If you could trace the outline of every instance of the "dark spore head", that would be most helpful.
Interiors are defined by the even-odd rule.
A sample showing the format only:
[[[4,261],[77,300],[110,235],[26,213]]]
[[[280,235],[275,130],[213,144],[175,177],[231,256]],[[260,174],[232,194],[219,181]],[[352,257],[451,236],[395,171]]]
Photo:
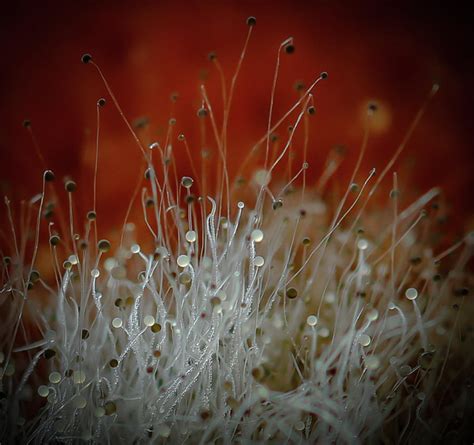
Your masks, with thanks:
[[[295,46],[291,43],[289,43],[284,46],[285,53],[289,54],[293,54],[295,51]]]
[[[45,181],[50,182],[54,180],[55,178],[54,172],[51,170],[46,170],[44,173],[44,177]]]
[[[376,103],[372,102],[370,102],[368,106],[368,111],[371,113],[373,113],[377,111],[378,107]]]
[[[75,191],[76,191],[77,187],[76,183],[74,181],[70,180],[67,180],[65,184],[65,188],[67,192],[71,193]]]
[[[82,55],[81,59],[82,63],[87,64],[91,62],[92,61],[92,57],[91,54],[87,53],[86,53]]]
[[[247,25],[251,27],[255,26],[256,24],[256,18],[253,16],[249,16],[246,21]]]
[[[109,251],[111,247],[111,245],[109,241],[105,239],[103,239],[98,242],[98,250],[104,253]]]

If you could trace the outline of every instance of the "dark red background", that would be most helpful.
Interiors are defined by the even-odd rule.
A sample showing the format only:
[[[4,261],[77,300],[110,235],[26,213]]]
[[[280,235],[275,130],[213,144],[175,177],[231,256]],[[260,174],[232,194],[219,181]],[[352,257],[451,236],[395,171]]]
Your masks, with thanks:
[[[332,145],[342,143],[349,149],[342,176],[347,177],[353,167],[362,136],[363,109],[368,100],[375,99],[381,104],[381,116],[390,115],[389,124],[371,138],[363,168],[364,173],[374,166],[381,169],[393,153],[435,80],[442,85],[397,166],[402,185],[422,192],[435,185],[443,186],[453,222],[463,229],[472,226],[471,190],[474,185],[472,143],[472,73],[471,43],[474,39],[470,14],[463,9],[444,9],[429,2],[354,2],[336,1],[294,2],[285,1],[251,2],[245,1],[219,2],[102,1],[96,2],[11,2],[2,8],[1,24],[2,66],[0,73],[0,134],[1,192],[18,201],[40,191],[41,169],[27,131],[22,127],[22,119],[29,118],[48,165],[60,178],[69,174],[79,183],[78,206],[84,212],[92,206],[91,186],[94,150],[96,100],[107,93],[94,68],[80,63],[81,54],[91,52],[107,77],[129,120],[142,116],[150,117],[150,139],[161,139],[169,116],[177,117],[177,132],[185,132],[197,163],[199,159],[197,111],[202,70],[208,70],[207,83],[215,109],[220,110],[218,75],[206,56],[210,50],[215,50],[230,82],[247,30],[244,19],[253,14],[258,19],[237,87],[230,123],[229,163],[234,169],[240,158],[265,131],[272,78],[278,44],[290,35],[295,38],[296,53],[283,57],[274,116],[279,116],[298,98],[292,84],[299,78],[308,84],[323,70],[329,71],[329,79],[314,91],[317,113],[311,123],[310,174],[318,175]],[[121,225],[136,179],[142,157],[110,101],[102,111],[98,209],[111,228]],[[175,143],[182,174],[191,173],[182,145]],[[178,90],[180,98],[173,108],[168,96]]]

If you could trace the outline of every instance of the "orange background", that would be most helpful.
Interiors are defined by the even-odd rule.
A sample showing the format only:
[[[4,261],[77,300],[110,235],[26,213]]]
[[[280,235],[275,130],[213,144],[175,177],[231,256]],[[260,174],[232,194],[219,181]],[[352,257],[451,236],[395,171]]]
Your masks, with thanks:
[[[200,106],[199,85],[205,80],[217,114],[222,109],[217,71],[207,59],[208,52],[215,49],[230,83],[247,31],[245,18],[255,14],[257,22],[239,78],[230,120],[229,141],[229,162],[232,169],[266,129],[271,85],[277,49],[282,40],[294,36],[295,55],[283,55],[274,116],[278,117],[298,98],[293,86],[297,79],[309,84],[322,71],[329,71],[329,78],[315,89],[316,116],[311,119],[310,176],[319,174],[331,147],[343,143],[348,150],[341,177],[347,177],[353,168],[362,137],[365,106],[371,98],[381,105],[382,129],[372,135],[363,167],[364,175],[372,166],[381,170],[402,139],[409,124],[435,80],[442,85],[397,166],[401,183],[420,193],[437,184],[446,189],[446,201],[455,224],[465,230],[473,210],[470,193],[474,184],[472,145],[472,61],[469,55],[473,36],[467,11],[445,11],[427,2],[400,3],[323,1],[307,2],[190,1],[184,2],[138,1],[131,2],[104,1],[98,2],[9,2],[1,17],[2,68],[0,72],[0,134],[1,192],[16,201],[40,192],[42,169],[22,120],[29,118],[48,165],[59,179],[69,174],[78,182],[77,206],[83,214],[92,207],[92,181],[97,98],[109,97],[94,68],[80,63],[81,54],[90,52],[108,79],[127,117],[132,121],[144,115],[150,119],[149,139],[163,141],[163,131],[170,116],[177,118],[176,135],[183,131],[189,141],[195,161],[199,163],[199,122],[195,112]],[[110,100],[101,113],[100,163],[98,185],[98,210],[111,228],[121,225],[137,176],[142,157]],[[192,174],[182,144],[174,143],[181,174]],[[169,98],[172,92],[179,91],[179,101],[173,106]]]

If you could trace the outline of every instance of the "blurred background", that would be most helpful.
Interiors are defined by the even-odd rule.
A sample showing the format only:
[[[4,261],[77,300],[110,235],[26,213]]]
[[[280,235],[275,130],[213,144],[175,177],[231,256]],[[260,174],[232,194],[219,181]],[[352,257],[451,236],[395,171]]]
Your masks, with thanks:
[[[77,206],[82,214],[91,209],[97,98],[105,97],[109,102],[101,112],[100,153],[97,208],[102,217],[102,229],[120,227],[143,163],[141,154],[117,113],[95,68],[81,63],[82,53],[90,52],[108,80],[128,119],[139,127],[140,137],[146,142],[157,140],[163,144],[170,116],[177,120],[174,136],[185,133],[196,165],[200,165],[202,146],[196,112],[201,105],[199,85],[205,84],[219,120],[222,111],[218,71],[206,55],[214,50],[230,84],[247,32],[246,18],[252,14],[257,20],[237,84],[229,125],[229,165],[234,174],[243,157],[266,131],[272,80],[278,47],[285,38],[294,37],[295,54],[282,55],[274,115],[277,119],[299,98],[294,86],[298,80],[308,85],[324,70],[330,77],[314,90],[316,113],[310,120],[309,178],[318,176],[332,147],[341,143],[347,150],[339,178],[350,176],[361,143],[367,104],[373,100],[379,105],[362,170],[364,177],[372,166],[381,169],[395,151],[435,81],[441,86],[396,166],[402,186],[417,194],[439,185],[445,190],[444,201],[453,225],[462,231],[473,227],[471,194],[474,185],[472,137],[473,72],[472,43],[474,39],[471,13],[459,7],[445,8],[432,2],[302,1],[104,1],[96,2],[9,2],[2,6],[0,33],[3,66],[0,72],[0,192],[16,202],[40,192],[42,167],[28,131],[21,124],[27,118],[47,164],[59,179],[69,175],[78,183]],[[174,143],[180,174],[193,173],[182,144]],[[210,168],[219,159],[209,129]],[[296,164],[301,157],[301,139],[295,144]],[[284,125],[279,134],[286,137]]]

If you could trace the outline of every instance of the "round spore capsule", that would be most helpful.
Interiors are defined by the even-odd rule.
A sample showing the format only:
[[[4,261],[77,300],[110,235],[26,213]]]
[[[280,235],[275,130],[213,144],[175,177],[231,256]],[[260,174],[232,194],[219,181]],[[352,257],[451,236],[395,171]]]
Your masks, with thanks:
[[[160,324],[159,323],[155,323],[150,327],[152,332],[155,333],[156,333],[160,332],[162,328]]]
[[[84,371],[79,370],[75,370],[74,372],[73,370],[73,380],[75,384],[81,384],[85,382],[86,378]]]
[[[265,262],[264,258],[260,256],[256,256],[254,262],[255,266],[260,267],[262,267],[263,266]]]
[[[81,409],[85,408],[87,404],[87,400],[83,396],[79,395],[73,400],[73,404],[76,408]]]
[[[54,384],[58,384],[61,380],[61,374],[59,373],[60,372],[54,371],[49,374],[49,381]]]
[[[190,264],[190,260],[189,256],[185,255],[180,255],[179,257],[178,255],[177,262],[178,266],[182,267],[182,268],[186,267]]]
[[[366,250],[368,248],[368,244],[367,240],[363,239],[360,239],[357,244],[358,249],[361,250]]]
[[[200,118],[202,118],[206,117],[208,113],[206,109],[207,108],[202,107],[200,108],[199,108],[197,112],[197,116]]]
[[[111,247],[111,245],[109,241],[105,239],[103,239],[98,242],[98,248],[101,252],[105,252],[104,253],[109,251]]]
[[[413,288],[408,288],[405,293],[406,298],[410,300],[414,300],[418,297],[418,293],[417,289]]]
[[[185,237],[188,242],[192,243],[196,241],[197,237],[196,232],[191,230],[191,231],[186,232]]]
[[[121,319],[117,317],[112,320],[112,326],[117,329],[122,327],[122,319]]]
[[[85,64],[87,64],[91,62],[92,61],[92,57],[91,54],[87,53],[85,53],[81,58],[81,62]]]
[[[193,185],[193,181],[194,182],[192,178],[187,176],[183,176],[181,180],[181,185],[186,188],[188,189]]]
[[[151,315],[146,315],[144,318],[144,324],[148,327],[152,327],[155,323],[155,318]]]
[[[67,180],[65,184],[65,190],[69,193],[75,192],[77,188],[77,184],[73,181],[71,180]]]
[[[40,385],[37,390],[39,396],[45,398],[49,395],[49,388],[45,385]]]
[[[246,22],[248,26],[252,27],[256,25],[256,18],[253,16],[249,16],[251,17],[248,17]]]
[[[116,406],[114,402],[110,401],[108,402],[106,402],[104,406],[106,416],[107,415],[111,415],[115,413],[116,411]]]
[[[377,356],[373,355],[372,355],[365,357],[365,364],[368,370],[376,370],[380,365],[380,360]]]
[[[360,338],[359,339],[359,344],[365,347],[369,346],[371,342],[371,339],[369,335],[365,334],[361,334]]]
[[[293,54],[295,51],[295,46],[291,43],[287,43],[289,44],[285,45],[284,49],[287,54]]]
[[[54,180],[55,178],[54,172],[51,170],[46,170],[44,173],[44,177],[45,181],[50,182]]]
[[[259,243],[263,240],[264,236],[263,232],[259,229],[256,229],[252,231],[251,236],[252,241],[256,242],[254,243]]]

